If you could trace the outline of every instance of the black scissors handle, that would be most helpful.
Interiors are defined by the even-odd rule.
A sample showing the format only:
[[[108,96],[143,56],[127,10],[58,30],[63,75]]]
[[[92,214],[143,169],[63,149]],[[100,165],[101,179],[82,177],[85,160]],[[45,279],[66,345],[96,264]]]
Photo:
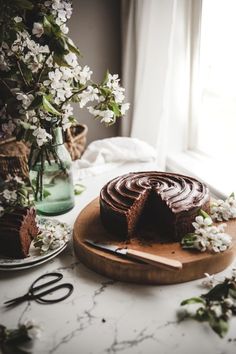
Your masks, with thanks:
[[[59,281],[64,277],[61,273],[53,272],[51,273],[47,273],[41,276],[34,281],[29,289],[29,292],[28,292],[30,299],[37,301],[35,302],[44,303],[56,303],[61,301],[69,297],[73,290],[73,285],[69,283],[64,283],[48,289],[42,292],[38,293],[36,292],[39,290],[49,286]],[[44,296],[56,291],[60,289],[65,289],[63,288],[68,289],[68,292],[60,297],[56,299],[45,299],[43,298]],[[55,279],[53,279],[47,282],[37,286],[34,285],[37,283],[42,279],[48,277],[55,277]]]
[[[60,273],[54,272],[50,272],[52,273],[48,273],[44,274],[35,280],[32,284],[29,289],[29,293],[35,292],[41,289],[49,286],[59,281],[63,278],[63,275]],[[40,285],[36,286],[33,286],[39,281],[44,278],[48,278],[46,277],[53,277],[56,279],[53,279]]]
[[[70,296],[70,295],[73,291],[73,285],[69,283],[64,283],[44,291],[40,293],[35,295],[33,293],[31,299],[34,300],[39,303],[56,303],[61,301],[65,299]],[[59,290],[60,289],[68,289],[68,292],[64,295],[58,298],[48,299],[42,298],[45,296],[55,291]]]
[[[34,300],[40,303],[45,303],[43,304],[50,303],[56,303],[61,301],[65,299],[70,296],[74,289],[72,284],[68,283],[64,283],[48,289],[42,292],[38,293],[37,292],[41,289],[45,288],[59,281],[64,277],[61,273],[53,272],[51,273],[47,273],[41,276],[34,281],[30,287],[28,292],[24,295],[5,302],[6,306],[8,307],[16,305],[24,301],[30,300]],[[44,299],[43,297],[55,291],[59,290],[62,289],[68,289],[67,293],[58,298],[50,299]],[[47,277],[54,277],[54,279],[44,283],[37,286],[34,285],[40,280]]]

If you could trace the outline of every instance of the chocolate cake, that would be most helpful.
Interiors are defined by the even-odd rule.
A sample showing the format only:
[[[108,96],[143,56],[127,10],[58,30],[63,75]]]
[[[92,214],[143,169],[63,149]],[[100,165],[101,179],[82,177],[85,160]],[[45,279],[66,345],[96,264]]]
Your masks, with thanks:
[[[38,232],[38,228],[36,222],[36,213],[34,208],[20,207],[16,207],[13,211],[4,214],[0,219],[0,254],[8,257],[17,258],[22,258],[27,257],[32,239],[36,236]]]
[[[187,233],[193,231],[192,223],[201,208],[209,213],[209,191],[207,186],[196,179],[187,176],[171,173],[152,171],[147,172],[140,172],[130,173],[116,178],[107,183],[102,189],[100,195],[100,212],[102,223],[107,230],[121,239],[127,239],[140,236],[140,230],[147,229],[151,224],[155,238],[155,233],[166,239],[174,241],[179,241]]]

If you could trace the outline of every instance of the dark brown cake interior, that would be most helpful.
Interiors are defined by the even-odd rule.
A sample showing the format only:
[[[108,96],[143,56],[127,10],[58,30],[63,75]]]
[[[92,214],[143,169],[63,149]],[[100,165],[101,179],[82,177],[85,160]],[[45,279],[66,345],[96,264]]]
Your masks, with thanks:
[[[135,222],[134,236],[140,238],[149,239],[155,238],[155,240],[164,241],[173,241],[172,236],[175,232],[174,215],[161,198],[158,194],[151,190],[145,202],[144,206],[140,215],[137,215]]]

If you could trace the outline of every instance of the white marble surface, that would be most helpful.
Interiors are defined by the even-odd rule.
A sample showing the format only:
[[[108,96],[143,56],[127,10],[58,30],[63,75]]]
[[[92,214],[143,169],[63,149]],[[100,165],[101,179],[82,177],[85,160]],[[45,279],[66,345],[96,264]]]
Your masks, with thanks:
[[[73,254],[72,243],[62,254],[48,262],[32,269],[10,272],[0,272],[0,323],[12,328],[20,321],[33,318],[44,326],[44,330],[41,339],[34,342],[33,353],[78,354],[118,353],[131,354],[163,354],[167,353],[184,354],[206,353],[211,354],[230,354],[236,352],[236,319],[231,320],[229,333],[224,339],[220,339],[206,324],[200,324],[194,321],[177,322],[176,312],[182,299],[205,293],[200,280],[177,285],[163,286],[144,286],[117,282],[101,276],[88,269],[75,258]],[[60,303],[52,305],[41,305],[35,302],[24,303],[8,311],[2,306],[3,302],[13,297],[23,295],[34,279],[43,274],[51,271],[60,271],[64,276],[64,281],[71,282],[74,286],[74,292],[69,298]],[[60,216],[60,220],[73,224],[80,211],[92,200],[97,196],[104,183],[112,177],[131,170],[144,170],[152,167],[144,165],[123,166],[106,174],[91,178],[82,182],[87,188],[85,192],[76,198],[76,207],[67,214]],[[230,274],[231,267],[219,275]]]

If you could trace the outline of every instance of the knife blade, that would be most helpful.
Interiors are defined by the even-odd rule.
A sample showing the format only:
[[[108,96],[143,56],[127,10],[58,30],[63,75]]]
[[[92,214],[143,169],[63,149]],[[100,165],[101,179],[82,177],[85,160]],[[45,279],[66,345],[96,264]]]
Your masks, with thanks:
[[[132,249],[130,248],[121,248],[116,245],[106,243],[96,242],[90,239],[85,239],[84,241],[91,246],[117,255],[122,256],[129,259],[141,261],[147,264],[150,264],[157,267],[168,270],[181,270],[182,268],[182,264],[180,261],[160,256],[150,253]]]

